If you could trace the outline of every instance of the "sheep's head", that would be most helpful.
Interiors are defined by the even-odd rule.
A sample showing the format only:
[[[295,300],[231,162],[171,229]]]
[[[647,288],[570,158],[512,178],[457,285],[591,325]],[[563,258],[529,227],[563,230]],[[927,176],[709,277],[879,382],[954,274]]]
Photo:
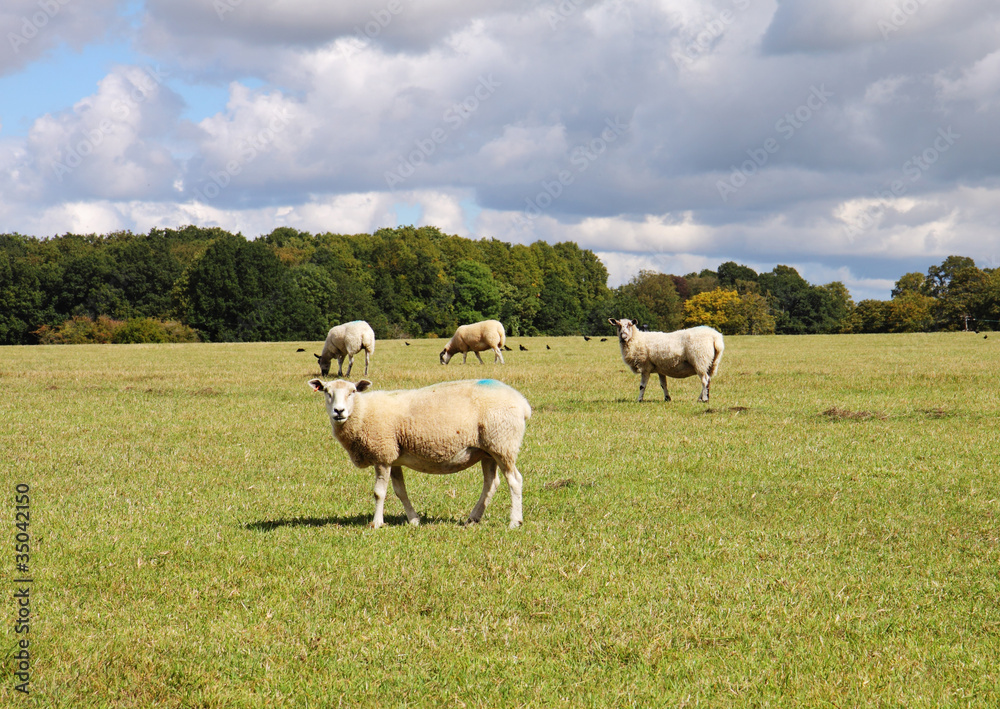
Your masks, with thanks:
[[[327,358],[325,359],[319,355],[314,355],[318,361],[320,368],[321,372],[321,376],[327,376],[329,372],[332,358]]]
[[[440,363],[443,365],[447,365],[451,359],[451,355],[446,346],[446,348],[441,351],[440,356]]]
[[[312,379],[307,383],[314,391],[320,391],[324,393],[326,406],[331,419],[335,423],[342,423],[347,420],[353,411],[355,402],[355,395],[368,389],[371,385],[370,381],[363,379],[355,384],[345,380],[336,380],[328,382],[324,382],[319,379]]]
[[[623,344],[627,343],[631,340],[638,328],[638,321],[626,319],[617,320],[609,317],[609,323],[615,326],[619,340]]]

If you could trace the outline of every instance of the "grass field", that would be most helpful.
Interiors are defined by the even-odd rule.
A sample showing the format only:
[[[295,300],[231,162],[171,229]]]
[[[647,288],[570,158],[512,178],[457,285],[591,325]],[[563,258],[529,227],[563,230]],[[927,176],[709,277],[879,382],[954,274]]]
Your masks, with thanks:
[[[660,706],[917,707],[1000,706],[1000,338],[957,334],[730,338],[709,406],[696,403],[698,380],[670,380],[673,402],[664,403],[654,377],[643,404],[636,403],[638,377],[626,372],[614,339],[511,338],[506,366],[438,365],[439,340],[379,341],[370,377],[378,388],[401,388],[488,374],[519,388],[534,406],[519,464],[525,480],[523,528],[508,531],[509,496],[503,484],[479,526],[461,526],[482,488],[479,467],[451,476],[407,475],[407,489],[424,523],[411,528],[390,490],[384,528],[372,532],[372,470],[356,470],[332,436],[321,396],[308,389],[320,343],[0,347],[0,532],[3,634],[0,705],[84,707],[465,706]],[[15,659],[15,488],[30,485],[30,696],[16,692]]]

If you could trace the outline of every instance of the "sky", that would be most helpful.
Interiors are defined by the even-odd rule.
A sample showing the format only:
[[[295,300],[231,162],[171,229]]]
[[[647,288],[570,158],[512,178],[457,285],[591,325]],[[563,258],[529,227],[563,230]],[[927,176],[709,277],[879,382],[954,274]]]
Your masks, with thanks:
[[[956,254],[973,257],[980,267],[1000,267],[1000,2],[989,0],[351,0],[4,0],[0,15],[0,231],[39,236],[200,225],[258,236],[283,225],[314,233],[360,233],[407,224],[436,226],[447,233],[519,243],[572,241],[600,256],[615,287],[645,269],[681,275],[732,260],[762,271],[789,264],[815,285],[841,280],[856,298],[887,298],[896,279]]]

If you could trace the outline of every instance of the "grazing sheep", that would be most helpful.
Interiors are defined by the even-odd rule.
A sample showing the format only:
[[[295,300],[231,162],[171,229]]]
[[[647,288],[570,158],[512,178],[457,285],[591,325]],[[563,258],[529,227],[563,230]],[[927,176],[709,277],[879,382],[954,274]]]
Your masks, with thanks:
[[[504,360],[501,348],[505,347],[505,331],[503,326],[498,320],[487,320],[471,324],[459,326],[451,339],[440,353],[440,362],[445,366],[456,353],[463,353],[463,364],[467,363],[467,353],[473,352],[481,364],[485,364],[478,352],[492,350],[495,354],[495,360],[503,364]]]
[[[716,374],[724,349],[723,335],[710,327],[701,326],[668,333],[639,331],[637,321],[625,319],[617,320],[609,318],[609,322],[616,327],[623,361],[635,372],[641,375],[638,401],[642,401],[650,373],[657,373],[666,401],[670,401],[665,377],[682,378],[697,375],[704,386],[698,401],[709,402],[710,380]]]
[[[374,352],[375,342],[374,331],[366,321],[357,320],[335,326],[329,330],[321,355],[313,355],[318,359],[322,376],[328,375],[330,368],[331,360],[336,357],[338,364],[338,376],[345,376],[342,371],[342,365],[344,358],[348,356],[349,364],[346,376],[350,376],[353,365],[353,357],[363,349],[365,353],[365,376],[369,370],[369,361]]]
[[[515,465],[531,409],[525,398],[511,387],[492,379],[470,380],[442,383],[415,390],[385,391],[367,391],[372,383],[362,378],[356,385],[344,380],[325,382],[313,378],[308,383],[314,390],[323,392],[334,436],[346,450],[357,467],[375,466],[375,514],[370,526],[377,528],[383,524],[384,503],[389,481],[402,504],[410,524],[419,525],[419,518],[407,495],[402,470],[403,466],[426,473],[439,474],[456,473],[481,461],[484,479],[481,497],[469,514],[468,523],[479,522],[499,483],[497,467],[507,481],[511,496],[510,527],[515,528],[522,523],[522,477]]]

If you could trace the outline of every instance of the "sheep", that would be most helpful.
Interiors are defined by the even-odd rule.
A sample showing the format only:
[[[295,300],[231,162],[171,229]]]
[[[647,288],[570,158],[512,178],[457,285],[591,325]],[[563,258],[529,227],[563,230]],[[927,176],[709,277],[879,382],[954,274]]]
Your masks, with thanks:
[[[356,384],[343,380],[325,382],[313,378],[307,384],[316,391],[323,392],[334,436],[348,453],[354,465],[360,468],[375,466],[375,512],[370,527],[382,527],[385,498],[389,481],[402,504],[410,524],[419,526],[419,518],[406,493],[402,467],[433,474],[452,474],[481,461],[484,481],[481,497],[468,515],[467,523],[478,523],[498,486],[497,467],[506,479],[511,495],[510,529],[522,524],[522,476],[515,465],[532,407],[521,394],[507,385],[492,379],[446,382],[414,390],[368,391],[372,383],[364,378]]]
[[[485,364],[478,352],[492,350],[495,354],[495,362],[504,363],[502,349],[505,345],[505,331],[503,325],[497,320],[487,320],[480,322],[459,326],[451,339],[440,353],[440,363],[445,366],[456,353],[463,353],[463,364],[467,363],[467,353],[473,352],[481,364]]]
[[[633,371],[641,375],[638,402],[642,401],[650,373],[657,373],[666,401],[671,401],[667,388],[666,377],[681,378],[696,375],[700,378],[703,386],[699,401],[708,403],[711,378],[716,375],[724,350],[723,335],[709,326],[701,326],[668,333],[639,331],[637,321],[625,319],[617,320],[609,318],[609,322],[617,329],[622,359]]]
[[[357,320],[335,326],[329,330],[321,355],[314,355],[320,363],[321,376],[327,376],[330,369],[331,360],[336,356],[338,363],[338,377],[343,376],[342,365],[345,355],[349,359],[349,364],[346,376],[350,376],[353,365],[353,357],[364,348],[365,354],[365,375],[368,375],[370,357],[374,355],[375,339],[374,331],[368,323],[362,320]]]

